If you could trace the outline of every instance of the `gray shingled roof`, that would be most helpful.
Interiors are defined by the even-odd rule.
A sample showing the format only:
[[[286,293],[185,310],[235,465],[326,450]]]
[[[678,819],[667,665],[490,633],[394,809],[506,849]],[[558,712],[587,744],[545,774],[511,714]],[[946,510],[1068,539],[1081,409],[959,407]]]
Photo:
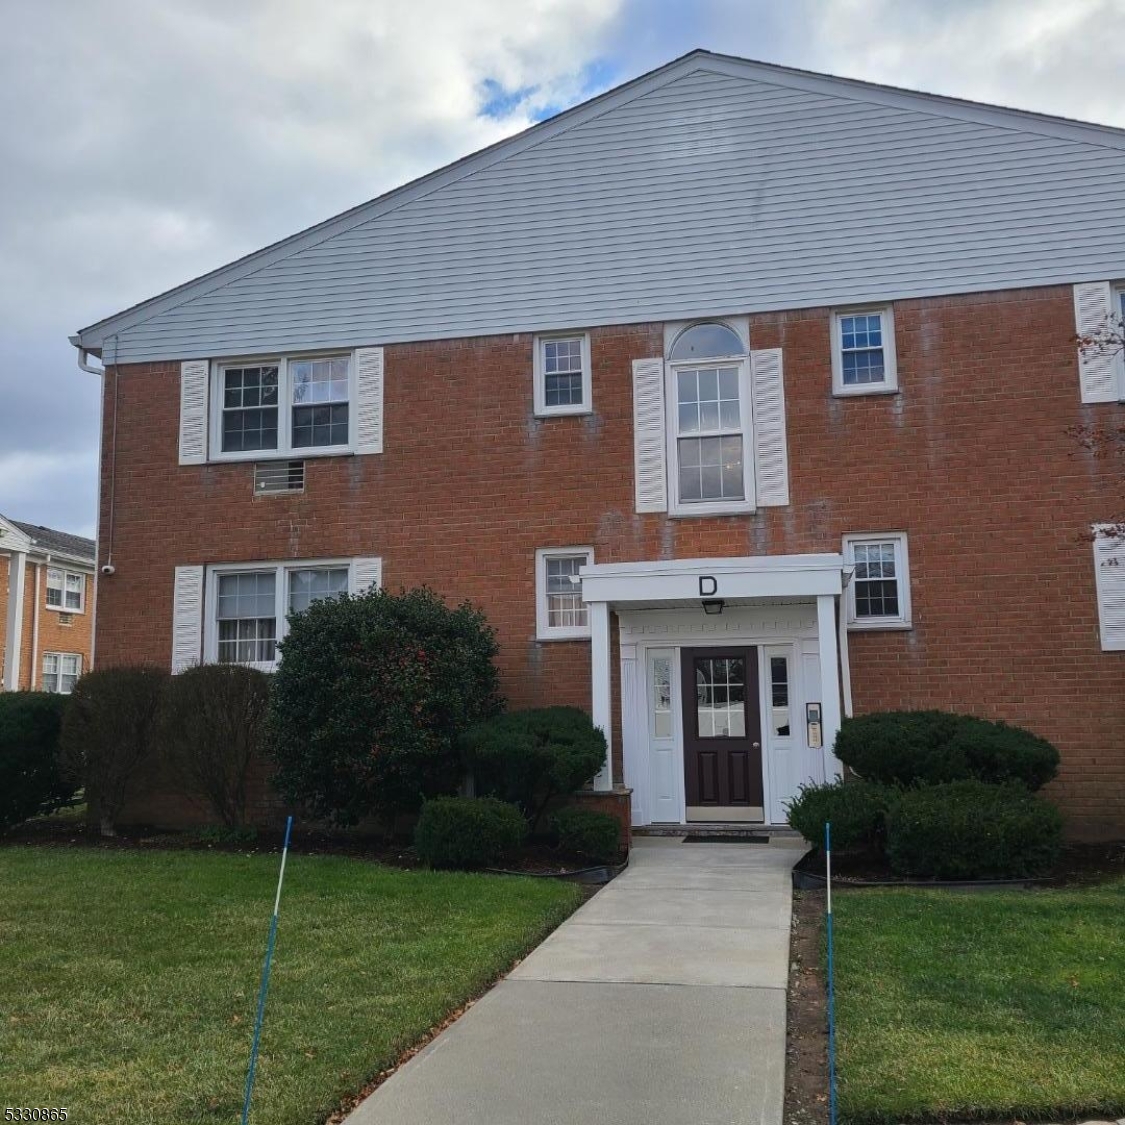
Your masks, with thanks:
[[[87,560],[92,564],[95,560],[95,544],[94,540],[54,529],[15,520],[8,521],[18,528],[32,540],[35,545],[45,551],[63,553],[73,557]]]

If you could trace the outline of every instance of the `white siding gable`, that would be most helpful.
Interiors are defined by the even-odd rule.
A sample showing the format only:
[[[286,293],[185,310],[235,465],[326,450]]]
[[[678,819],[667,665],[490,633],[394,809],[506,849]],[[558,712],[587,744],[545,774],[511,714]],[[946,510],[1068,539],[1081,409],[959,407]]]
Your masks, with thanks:
[[[95,345],[117,332],[117,361],[228,354],[471,336],[852,303],[1114,277],[1125,258],[1125,133],[705,55],[694,55],[514,139],[82,333],[82,344]]]

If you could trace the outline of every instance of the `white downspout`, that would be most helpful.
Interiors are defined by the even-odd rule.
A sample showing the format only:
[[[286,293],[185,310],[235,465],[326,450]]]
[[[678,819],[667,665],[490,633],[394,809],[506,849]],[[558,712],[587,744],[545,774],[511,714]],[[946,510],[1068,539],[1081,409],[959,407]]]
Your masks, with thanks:
[[[97,464],[98,482],[95,530],[95,554],[92,580],[93,600],[90,622],[90,651],[88,667],[84,667],[83,672],[94,668],[97,630],[97,615],[100,599],[99,595],[100,557],[101,483],[105,398],[105,367],[94,367],[88,361],[90,352],[79,344],[79,336],[70,336],[69,341],[78,351],[77,364],[82,371],[100,376],[102,385],[99,397],[98,458]],[[110,472],[115,474],[117,408],[116,399],[116,380],[115,376],[114,432],[113,451],[114,461]],[[112,517],[111,513],[111,541],[106,564],[112,568]],[[111,505],[115,492],[115,486],[111,492]]]
[[[32,639],[31,660],[29,690],[36,690],[39,665],[38,657],[39,643],[40,619],[41,577],[44,564],[36,562],[35,569]]]
[[[847,614],[847,588],[854,574],[854,568],[845,567],[843,574],[843,587],[840,595],[838,607],[839,654],[841,673],[841,682],[843,698],[843,717],[850,718],[853,714],[852,689],[848,643]]]
[[[23,608],[27,551],[13,551],[9,556],[9,581],[7,611],[5,657],[3,676],[3,689],[11,691],[18,691],[22,643]]]

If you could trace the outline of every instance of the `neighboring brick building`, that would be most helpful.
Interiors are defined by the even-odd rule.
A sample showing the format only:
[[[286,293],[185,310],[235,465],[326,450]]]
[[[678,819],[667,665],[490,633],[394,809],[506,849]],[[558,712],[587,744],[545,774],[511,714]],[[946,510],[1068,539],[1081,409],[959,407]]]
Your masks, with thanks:
[[[80,674],[92,665],[95,587],[94,576],[95,544],[93,540],[48,528],[0,517],[0,622],[5,623],[0,652],[0,690],[42,690],[69,693]]]
[[[1084,451],[1072,427],[1125,424],[1125,369],[1120,356],[1080,356],[1073,338],[1117,314],[1125,268],[1125,133],[696,53],[489,150],[79,333],[74,344],[105,361],[101,564],[112,563],[97,633],[99,662],[241,660],[272,668],[288,610],[339,590],[429,584],[450,599],[479,602],[499,631],[503,688],[512,704],[574,703],[588,708],[611,737],[612,761],[597,787],[632,789],[633,822],[780,821],[799,784],[840,772],[830,747],[842,713],[933,706],[1011,720],[1058,744],[1064,765],[1052,789],[1076,835],[1125,833],[1125,576],[1115,542],[1090,543],[1090,526],[1122,515],[1122,466]]]

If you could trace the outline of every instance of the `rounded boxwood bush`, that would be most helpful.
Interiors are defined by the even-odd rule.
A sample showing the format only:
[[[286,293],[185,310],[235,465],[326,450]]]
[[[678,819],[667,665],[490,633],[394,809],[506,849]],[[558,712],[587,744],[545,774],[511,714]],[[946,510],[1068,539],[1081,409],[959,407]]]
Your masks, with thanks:
[[[391,824],[398,815],[416,812],[425,799],[455,792],[463,777],[455,742],[460,731],[493,715],[500,708],[495,635],[481,611],[466,603],[451,608],[432,590],[421,588],[395,594],[381,590],[314,602],[307,610],[291,615],[289,633],[280,646],[282,658],[270,691],[269,748],[277,768],[273,780],[283,797],[317,817],[348,826],[372,814]]]
[[[567,853],[587,859],[597,864],[613,863],[620,858],[621,846],[621,824],[617,818],[608,813],[574,807],[560,809],[553,817],[553,826],[556,832],[560,849]]]
[[[835,755],[859,775],[872,782],[903,786],[926,785],[968,779],[992,783],[1019,782],[1032,791],[1040,788],[1056,775],[1059,763],[1058,750],[1048,741],[1020,728],[969,716],[937,711],[902,711],[874,713],[844,720],[835,743]]]
[[[1063,817],[1055,806],[1019,785],[993,785],[970,779],[902,791],[895,799],[886,814],[886,850],[891,869],[900,875],[956,880],[990,877],[1033,877],[1047,872],[1060,856]]]
[[[850,779],[821,784],[801,786],[798,795],[790,804],[788,810],[788,823],[812,845],[824,847],[825,824],[830,821],[832,826],[832,845],[834,849],[845,850],[880,847],[882,841],[886,811],[894,796],[894,791],[884,786],[858,779]]]
[[[432,867],[464,869],[495,865],[518,849],[526,834],[527,824],[519,809],[513,805],[494,798],[440,797],[426,802],[422,807],[415,830],[414,841],[419,857]]]
[[[75,781],[66,779],[60,767],[59,738],[67,697],[51,693],[22,691],[0,693],[0,833],[32,817],[50,812],[70,801],[77,787]]]
[[[511,711],[474,726],[463,734],[460,744],[467,768],[472,772],[477,794],[496,796],[520,807],[534,830],[546,806],[558,795],[571,793],[591,781],[605,763],[606,740],[587,712],[575,707],[559,706]]]

